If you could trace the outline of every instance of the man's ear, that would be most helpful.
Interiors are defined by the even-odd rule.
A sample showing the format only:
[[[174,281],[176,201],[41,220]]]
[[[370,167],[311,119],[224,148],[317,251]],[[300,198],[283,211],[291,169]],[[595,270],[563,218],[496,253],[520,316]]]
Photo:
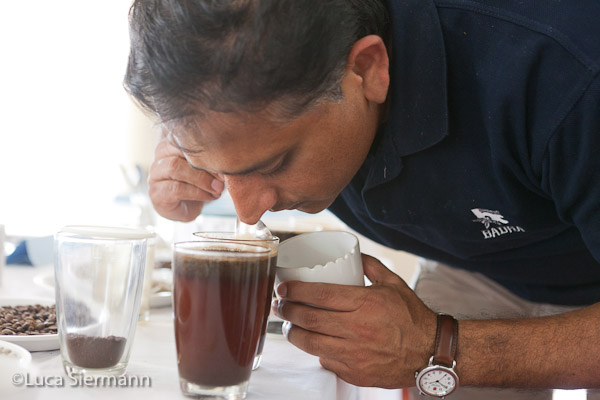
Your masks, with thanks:
[[[386,47],[381,37],[374,35],[368,35],[355,42],[349,54],[346,68],[350,70],[362,78],[362,86],[365,98],[370,101],[379,104],[385,103],[389,86],[390,77],[389,72],[389,59]]]

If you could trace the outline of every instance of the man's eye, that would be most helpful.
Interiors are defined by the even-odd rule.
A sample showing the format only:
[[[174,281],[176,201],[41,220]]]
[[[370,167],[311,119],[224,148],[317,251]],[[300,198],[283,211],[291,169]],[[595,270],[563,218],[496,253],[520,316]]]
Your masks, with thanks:
[[[270,176],[274,176],[282,172],[284,169],[286,165],[286,158],[284,158],[273,167],[266,170],[260,172],[262,175],[270,177]]]

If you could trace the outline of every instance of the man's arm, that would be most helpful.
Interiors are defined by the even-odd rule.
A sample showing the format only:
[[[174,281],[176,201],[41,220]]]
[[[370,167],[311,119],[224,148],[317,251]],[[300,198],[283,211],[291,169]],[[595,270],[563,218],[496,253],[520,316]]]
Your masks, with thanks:
[[[282,299],[273,303],[273,310],[280,317],[293,323],[287,334],[288,340],[301,349],[320,358],[321,364],[347,382],[361,386],[374,386],[387,388],[410,387],[415,385],[414,372],[425,366],[433,351],[436,326],[436,315],[425,306],[401,279],[372,257],[362,256],[365,273],[373,285],[367,288],[291,281],[282,283],[277,289]],[[533,318],[518,320],[460,321],[456,368],[462,386],[529,388],[600,388],[600,328],[600,304],[579,310],[551,317]],[[305,304],[313,304],[322,308],[311,307]]]
[[[475,321],[461,321],[459,341],[460,352],[456,359],[462,385],[531,388],[600,388],[600,303],[579,310],[553,316],[515,320]]]

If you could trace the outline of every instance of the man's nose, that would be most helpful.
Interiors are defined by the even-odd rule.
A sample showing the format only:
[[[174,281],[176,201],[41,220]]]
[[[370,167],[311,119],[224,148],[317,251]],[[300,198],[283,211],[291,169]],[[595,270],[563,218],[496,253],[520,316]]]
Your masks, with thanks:
[[[275,189],[267,185],[258,178],[252,177],[247,175],[243,176],[231,176],[225,175],[225,182],[228,190],[233,200],[238,217],[243,222],[251,225],[257,223],[265,212],[272,208],[277,203],[277,194]]]

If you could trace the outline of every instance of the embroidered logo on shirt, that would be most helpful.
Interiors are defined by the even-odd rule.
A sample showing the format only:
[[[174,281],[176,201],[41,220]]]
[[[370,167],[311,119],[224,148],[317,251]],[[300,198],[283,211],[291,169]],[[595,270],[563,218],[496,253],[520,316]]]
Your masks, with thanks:
[[[494,238],[506,234],[520,232],[525,232],[525,230],[519,226],[514,226],[508,225],[509,223],[499,211],[488,210],[486,209],[476,208],[471,210],[477,218],[472,222],[479,222],[483,224],[486,229],[481,231],[485,239]],[[493,225],[497,225],[499,227],[490,227]]]

